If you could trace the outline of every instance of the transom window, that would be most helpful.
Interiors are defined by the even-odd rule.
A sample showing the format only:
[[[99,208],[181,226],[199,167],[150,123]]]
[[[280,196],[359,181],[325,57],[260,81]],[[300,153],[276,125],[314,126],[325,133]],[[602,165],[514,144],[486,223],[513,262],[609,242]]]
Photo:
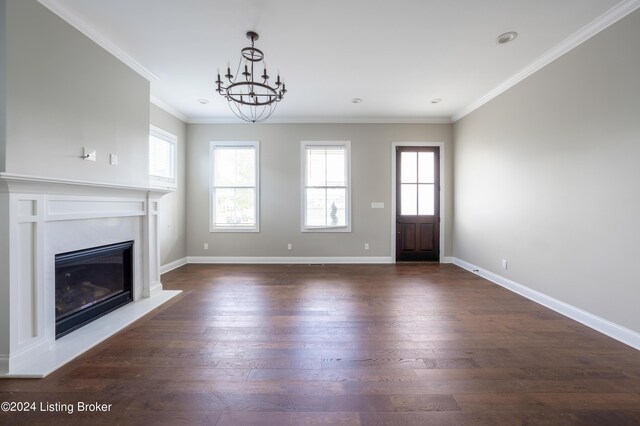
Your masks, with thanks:
[[[350,213],[350,142],[307,142],[303,141],[301,146],[303,186],[302,192],[302,232],[320,231],[331,232],[351,232]]]
[[[255,141],[243,142],[234,141],[232,142],[211,142],[210,151],[211,177],[211,222],[210,231],[215,232],[236,231],[255,232],[259,231],[259,143]]]

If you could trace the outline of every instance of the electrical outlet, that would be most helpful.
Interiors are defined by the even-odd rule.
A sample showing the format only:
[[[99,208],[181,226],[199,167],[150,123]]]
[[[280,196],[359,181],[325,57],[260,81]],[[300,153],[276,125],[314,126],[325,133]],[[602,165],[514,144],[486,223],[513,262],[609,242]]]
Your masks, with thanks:
[[[208,250],[209,246],[208,243],[204,243],[203,248],[205,249],[203,250]]]
[[[118,160],[118,158],[116,154],[110,154],[110,164],[114,166],[117,166]]]
[[[369,243],[365,243],[364,246],[364,250],[369,250]]]
[[[287,250],[291,251],[292,249],[293,251],[293,245],[290,243],[288,243],[287,248]]]
[[[506,270],[508,269],[508,264],[506,259],[502,259],[502,268]]]

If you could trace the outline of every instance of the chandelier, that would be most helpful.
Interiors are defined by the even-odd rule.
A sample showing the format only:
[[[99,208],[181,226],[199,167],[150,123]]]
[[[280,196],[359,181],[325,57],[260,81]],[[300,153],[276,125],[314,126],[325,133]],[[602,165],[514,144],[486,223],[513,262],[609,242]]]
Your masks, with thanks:
[[[250,122],[260,122],[266,120],[275,110],[278,102],[280,102],[287,91],[285,85],[278,76],[273,86],[268,84],[269,77],[264,60],[264,52],[254,47],[254,42],[260,37],[256,32],[250,31],[245,34],[251,41],[251,47],[246,47],[241,50],[241,56],[235,76],[231,74],[230,66],[227,69],[227,73],[224,77],[228,80],[228,84],[222,81],[219,72],[217,78],[217,92],[226,98],[233,113],[242,120]],[[262,68],[262,75],[255,74],[261,71],[257,68]],[[261,61],[263,66],[258,66]]]

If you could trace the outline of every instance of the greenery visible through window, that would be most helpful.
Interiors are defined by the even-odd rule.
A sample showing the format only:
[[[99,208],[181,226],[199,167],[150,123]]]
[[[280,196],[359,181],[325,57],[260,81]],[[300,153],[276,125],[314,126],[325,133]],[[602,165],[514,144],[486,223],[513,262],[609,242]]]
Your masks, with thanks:
[[[349,208],[350,190],[349,186],[350,142],[303,142],[302,154],[303,158],[303,231],[326,230],[345,232],[350,231]]]
[[[212,178],[211,197],[211,231],[258,231],[258,142],[211,142],[211,174]]]

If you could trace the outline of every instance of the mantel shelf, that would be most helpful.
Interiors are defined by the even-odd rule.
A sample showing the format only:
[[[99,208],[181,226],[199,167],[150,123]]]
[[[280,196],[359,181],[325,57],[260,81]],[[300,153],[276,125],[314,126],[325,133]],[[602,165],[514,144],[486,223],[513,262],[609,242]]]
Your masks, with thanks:
[[[59,178],[46,177],[29,175],[17,174],[2,172],[0,175],[0,182],[4,181],[8,184],[17,184],[52,185],[58,186],[62,185],[78,187],[101,188],[148,192],[152,192],[160,194],[167,194],[175,191],[175,188],[146,186],[126,185],[101,182],[78,180]]]

